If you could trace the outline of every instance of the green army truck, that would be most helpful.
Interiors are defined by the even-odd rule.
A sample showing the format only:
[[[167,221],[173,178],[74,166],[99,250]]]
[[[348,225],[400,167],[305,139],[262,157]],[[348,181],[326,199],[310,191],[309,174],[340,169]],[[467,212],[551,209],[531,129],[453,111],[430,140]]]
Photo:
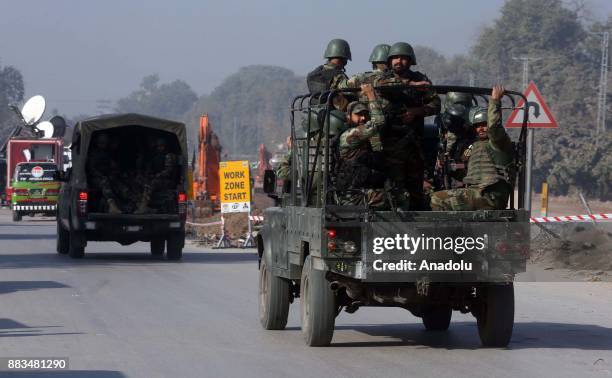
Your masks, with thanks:
[[[264,226],[257,237],[259,261],[259,316],[261,325],[268,330],[283,330],[287,323],[289,308],[296,298],[300,298],[302,333],[308,346],[324,346],[331,343],[336,318],[342,309],[351,314],[363,306],[402,307],[421,319],[426,329],[439,331],[448,329],[453,311],[474,314],[483,346],[501,347],[510,343],[514,321],[514,276],[526,270],[529,236],[529,214],[524,205],[527,102],[521,93],[507,91],[504,98],[505,109],[517,108],[516,100],[522,100],[525,117],[520,135],[515,143],[517,171],[513,184],[518,190],[518,199],[513,197],[505,210],[453,211],[406,211],[393,206],[388,210],[378,211],[365,206],[339,206],[334,188],[332,141],[330,122],[332,100],[339,90],[323,94],[308,94],[294,98],[291,111],[291,134],[295,142],[292,147],[290,186],[284,185],[283,193],[277,190],[275,172],[267,171],[263,190],[276,200],[276,206],[266,209]],[[454,86],[431,86],[441,96],[449,91],[470,93],[475,104],[487,104],[492,89]],[[302,123],[307,130],[295,126],[299,117],[310,119],[317,110],[312,105],[322,102],[327,104],[323,111],[318,113],[319,127],[314,133],[310,122]],[[406,86],[403,90],[408,96],[414,89]]]

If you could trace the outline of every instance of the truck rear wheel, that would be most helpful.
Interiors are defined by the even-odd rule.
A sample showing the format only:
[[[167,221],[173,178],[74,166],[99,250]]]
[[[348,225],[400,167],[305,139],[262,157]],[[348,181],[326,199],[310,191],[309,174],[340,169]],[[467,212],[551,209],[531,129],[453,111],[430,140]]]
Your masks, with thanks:
[[[150,245],[151,255],[154,256],[159,257],[163,256],[165,249],[165,243],[166,243],[165,239],[155,238],[150,240]]]
[[[447,305],[438,305],[434,306],[429,306],[424,309],[422,316],[422,321],[427,331],[443,331],[448,330],[450,323],[452,315],[452,310],[451,306]]]
[[[168,260],[180,260],[182,257],[182,252],[184,245],[185,234],[183,230],[183,232],[179,232],[170,234],[167,238],[167,256]]]
[[[290,303],[290,287],[288,281],[279,277],[273,275],[265,262],[265,257],[262,261],[259,273],[259,316],[262,327],[267,330],[281,330],[285,329],[287,322]]]
[[[57,230],[56,249],[59,254],[67,254],[69,251],[69,232],[64,229],[59,218],[58,218],[56,222],[57,226]]]
[[[477,319],[478,330],[482,345],[486,347],[504,347],[508,345],[512,335],[514,320],[514,296],[513,283],[487,286],[483,288],[482,303]]]
[[[17,211],[14,210],[12,213],[12,219],[14,222],[18,222],[22,220],[22,214]]]
[[[314,269],[311,256],[307,256],[302,270],[301,281],[301,326],[303,335],[307,345],[312,346],[326,346],[330,344],[333,337],[335,323],[336,309],[336,302],[334,292],[329,288],[329,283],[325,278],[325,272]]]
[[[69,233],[69,242],[68,255],[72,258],[76,259],[84,257],[85,246],[85,242],[84,237],[81,233],[71,230]]]

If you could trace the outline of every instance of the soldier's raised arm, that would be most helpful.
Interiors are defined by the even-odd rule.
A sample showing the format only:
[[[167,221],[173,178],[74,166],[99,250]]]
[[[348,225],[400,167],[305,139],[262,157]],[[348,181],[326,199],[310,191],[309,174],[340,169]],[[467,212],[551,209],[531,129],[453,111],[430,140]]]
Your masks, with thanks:
[[[488,112],[488,134],[491,144],[498,149],[507,150],[512,148],[511,140],[502,124],[501,100],[506,91],[502,85],[495,85],[492,89],[492,93],[489,101]]]

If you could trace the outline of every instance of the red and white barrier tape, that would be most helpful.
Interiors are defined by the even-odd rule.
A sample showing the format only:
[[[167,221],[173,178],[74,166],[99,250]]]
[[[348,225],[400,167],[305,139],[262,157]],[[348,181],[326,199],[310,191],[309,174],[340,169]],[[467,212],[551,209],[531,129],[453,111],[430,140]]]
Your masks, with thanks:
[[[249,220],[257,222],[263,222],[264,220],[264,216],[249,216]]]
[[[554,216],[544,217],[530,217],[530,223],[547,223],[570,222],[589,222],[594,220],[603,221],[612,221],[612,213],[600,213],[602,214],[580,215]]]

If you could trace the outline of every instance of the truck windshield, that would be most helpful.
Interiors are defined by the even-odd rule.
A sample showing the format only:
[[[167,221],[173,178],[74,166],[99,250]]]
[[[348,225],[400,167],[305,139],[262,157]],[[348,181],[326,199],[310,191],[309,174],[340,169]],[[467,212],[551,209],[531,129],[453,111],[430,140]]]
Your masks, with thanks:
[[[57,169],[56,165],[52,163],[22,163],[17,166],[15,172],[15,181],[22,182],[52,181],[54,173]]]

